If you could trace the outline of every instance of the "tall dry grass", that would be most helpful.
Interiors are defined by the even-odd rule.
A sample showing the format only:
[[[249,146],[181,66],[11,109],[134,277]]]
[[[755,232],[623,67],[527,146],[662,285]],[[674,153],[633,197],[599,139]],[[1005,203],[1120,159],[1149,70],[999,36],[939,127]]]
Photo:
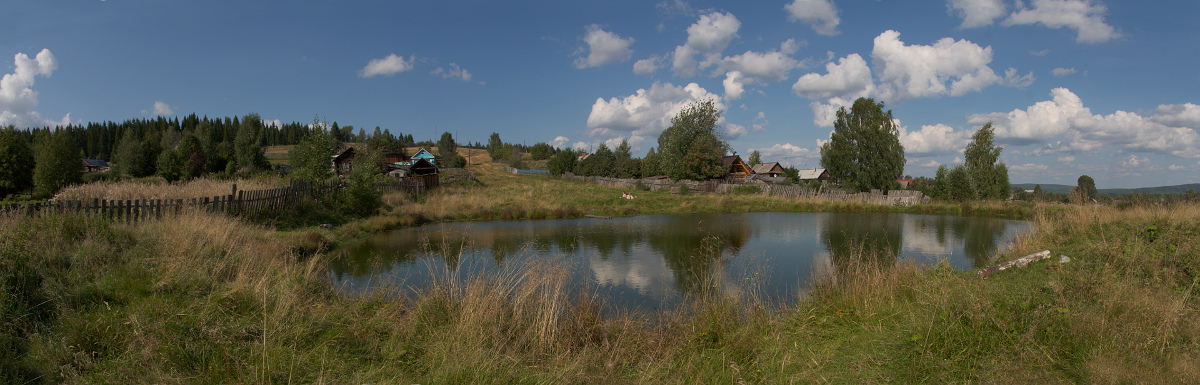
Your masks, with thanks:
[[[110,182],[102,181],[86,184],[69,186],[60,191],[52,200],[90,200],[94,199],[111,200],[159,199],[186,199],[229,195],[232,191],[232,187],[236,184],[239,191],[277,188],[285,185],[286,181],[282,179],[263,178],[230,180],[220,180],[204,178],[183,182],[179,182],[170,184],[140,181],[128,181]]]

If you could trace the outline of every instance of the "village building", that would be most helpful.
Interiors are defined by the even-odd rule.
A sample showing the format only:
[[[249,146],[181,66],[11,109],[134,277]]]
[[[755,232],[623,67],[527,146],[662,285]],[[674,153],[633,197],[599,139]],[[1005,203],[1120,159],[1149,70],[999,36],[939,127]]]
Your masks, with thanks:
[[[405,153],[401,152],[390,152],[384,154],[384,159],[387,164],[391,164],[402,163],[408,161],[409,157]]]
[[[430,153],[430,152],[423,148],[421,148],[407,161],[414,162],[419,159],[423,159],[427,160],[431,164],[436,166],[436,157]]]
[[[831,177],[828,171],[822,168],[815,169],[806,169],[798,170],[798,178],[802,183],[806,183],[814,181],[824,182],[829,180]]]
[[[755,165],[752,168],[755,174],[766,177],[781,177],[784,173],[784,168],[777,162],[772,162],[768,163],[763,163]]]
[[[348,174],[353,170],[352,161],[355,154],[355,148],[348,146],[338,153],[332,156],[332,167],[336,174],[343,175]]]
[[[87,173],[102,172],[106,172],[110,170],[110,166],[107,162],[103,160],[93,159],[82,159],[83,167],[83,172]]]
[[[725,156],[722,159],[725,169],[727,173],[724,178],[730,183],[746,183],[748,176],[755,174],[754,170],[737,155]]]

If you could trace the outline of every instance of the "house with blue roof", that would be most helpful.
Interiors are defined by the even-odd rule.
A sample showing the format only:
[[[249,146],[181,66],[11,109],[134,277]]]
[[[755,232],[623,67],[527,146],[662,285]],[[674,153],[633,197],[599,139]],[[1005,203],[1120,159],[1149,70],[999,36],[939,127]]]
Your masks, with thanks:
[[[436,157],[429,152],[425,149],[421,148],[410,158],[410,162],[414,162],[419,159],[424,159],[428,160],[431,164],[436,165]]]

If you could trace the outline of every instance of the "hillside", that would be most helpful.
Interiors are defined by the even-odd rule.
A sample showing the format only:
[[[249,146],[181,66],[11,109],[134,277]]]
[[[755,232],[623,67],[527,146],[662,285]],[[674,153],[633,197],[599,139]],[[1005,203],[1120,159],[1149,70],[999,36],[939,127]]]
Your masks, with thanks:
[[[1144,194],[1184,194],[1188,189],[1196,190],[1200,190],[1200,183],[1178,185],[1127,189],[1121,188],[1098,189],[1098,193],[1102,195],[1124,195],[1133,193]],[[1042,189],[1047,192],[1061,194],[1069,193],[1075,186],[1071,185],[1049,184],[1041,184]],[[1038,184],[1034,183],[1023,183],[1021,184],[1013,184],[1014,187],[1019,187],[1031,190]]]

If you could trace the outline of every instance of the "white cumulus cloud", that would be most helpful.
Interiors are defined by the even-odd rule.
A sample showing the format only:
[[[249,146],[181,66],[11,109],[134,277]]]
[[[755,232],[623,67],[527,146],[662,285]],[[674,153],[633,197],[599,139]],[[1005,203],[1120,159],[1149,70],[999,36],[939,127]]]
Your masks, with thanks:
[[[1168,169],[1172,171],[1178,171],[1185,170],[1188,168],[1186,167],[1173,164],[1169,166]]]
[[[901,126],[899,130],[899,138],[906,154],[912,154],[917,156],[943,155],[961,152],[970,140],[970,135],[966,130],[955,131],[952,127],[942,124],[922,126],[921,130],[909,132],[906,127]]]
[[[656,82],[648,89],[639,89],[634,94],[621,98],[614,97],[607,100],[599,97],[593,105],[587,121],[588,136],[602,141],[620,136],[628,136],[631,147],[640,148],[642,142],[655,138],[670,125],[670,120],[686,105],[701,100],[712,99],[719,110],[725,110],[721,97],[711,93],[694,82],[684,86]]]
[[[1077,42],[1086,43],[1102,43],[1120,37],[1120,32],[1104,21],[1104,15],[1107,11],[1107,7],[1092,0],[1031,0],[1032,7],[1025,7],[1022,2],[1017,1],[1017,9],[1002,23],[1006,26],[1040,24],[1049,28],[1058,28],[1067,27],[1077,31]]]
[[[160,101],[155,101],[152,111],[143,111],[143,115],[163,116],[174,115],[174,110],[171,106],[164,102]]]
[[[1004,15],[1006,8],[1001,0],[949,0],[947,4],[953,14],[954,13],[963,18],[963,22],[959,28],[971,28],[991,25],[994,20]]]
[[[810,25],[818,34],[832,36],[839,34],[838,27],[840,20],[837,9],[830,0],[795,0],[784,7],[788,14],[789,19],[793,21],[799,20]]]
[[[742,95],[747,85],[756,84],[765,84],[785,80],[791,70],[798,67],[801,63],[787,55],[795,52],[798,46],[794,39],[790,39],[781,44],[780,50],[776,51],[760,52],[748,51],[740,55],[724,57],[718,65],[716,75],[725,70],[726,79],[723,83],[726,90],[726,95],[730,100],[738,98]]]
[[[1068,163],[1073,162],[1076,158],[1073,156],[1061,156],[1063,157],[1058,157],[1056,160],[1059,162],[1064,163]]]
[[[375,59],[370,60],[368,64],[360,71],[359,76],[365,78],[374,77],[379,75],[390,76],[413,69],[412,61],[415,59],[411,58],[407,61],[402,57],[400,57],[393,53],[383,58]]]
[[[763,81],[781,81],[785,79],[790,71],[798,66],[799,62],[781,51],[769,51],[764,53],[748,51],[740,55],[725,57],[720,64],[720,68],[727,71],[739,71],[748,77]]]
[[[672,67],[676,74],[682,77],[694,76],[698,70],[712,67],[720,62],[722,52],[737,35],[741,22],[731,13],[712,12],[700,16],[699,20],[687,29],[688,38],[684,45],[677,46],[673,54]],[[703,57],[702,61],[697,60],[696,55]]]
[[[598,24],[592,24],[585,27],[586,31],[583,41],[588,45],[586,49],[588,53],[586,57],[578,57],[574,63],[577,68],[582,69],[630,60],[633,52],[629,47],[636,41],[632,38],[623,38],[614,33],[602,30]],[[581,46],[577,53],[581,55],[586,50]]]
[[[1183,123],[1188,121],[1175,119],[1168,113],[1178,108],[1170,106],[1159,106],[1166,112],[1161,116],[1145,117],[1139,114],[1119,110],[1109,115],[1093,114],[1089,108],[1085,107],[1080,97],[1065,88],[1056,88],[1051,91],[1051,100],[1038,102],[1024,110],[1016,109],[1007,113],[976,114],[968,117],[969,123],[978,124],[993,120],[997,138],[1020,144],[1029,144],[1039,142],[1056,144],[1034,151],[1037,155],[1064,152],[1094,151],[1106,145],[1114,146],[1124,151],[1157,153],[1185,157],[1200,157],[1200,137],[1194,127],[1187,127],[1182,124],[1170,125],[1163,123]]]
[[[548,144],[555,148],[561,149],[565,149],[570,145],[570,141],[567,137],[563,136],[557,136],[555,139],[551,140]]]
[[[992,59],[991,47],[982,47],[966,40],[955,40],[948,37],[939,40],[932,45],[906,45],[899,38],[900,32],[889,30],[882,33],[874,39],[873,59],[880,83],[878,88],[880,97],[886,101],[900,101],[921,97],[934,97],[943,95],[960,96],[972,91],[979,91],[988,86],[1003,81],[988,65]]]
[[[726,74],[726,78],[723,82],[726,100],[734,100],[742,97],[745,91],[744,86],[745,80],[740,71],[731,71]]]
[[[875,91],[876,87],[872,79],[871,70],[859,54],[851,54],[843,58],[839,59],[837,63],[831,62],[826,64],[826,74],[811,73],[801,76],[793,86],[793,90],[797,95],[815,100],[809,104],[814,117],[814,124],[823,127],[831,127],[836,117],[835,112],[841,108],[850,106],[857,98],[869,96]]]
[[[1126,167],[1137,167],[1148,166],[1150,163],[1150,159],[1143,157],[1139,157],[1136,155],[1130,155],[1129,159],[1125,160],[1121,162],[1121,166]]]
[[[32,89],[37,76],[49,77],[57,68],[58,62],[49,49],[42,49],[33,59],[23,53],[17,53],[14,57],[15,72],[4,75],[0,81],[0,126],[12,125],[19,128],[24,128],[44,126],[64,126],[70,123],[69,114],[65,115],[61,121],[57,122],[45,119],[35,110],[38,104],[38,93]]]
[[[811,99],[826,99],[838,97],[845,98],[856,98],[869,95],[875,88],[870,69],[863,58],[857,54],[851,54],[843,58],[839,59],[837,63],[831,62],[826,64],[826,74],[810,73],[800,77],[792,88],[797,95]]]
[[[1190,128],[1194,130],[1200,130],[1200,105],[1189,103],[1184,104],[1161,105],[1156,108],[1152,117],[1152,121],[1171,127],[1183,127]]]
[[[751,151],[759,151],[761,157],[764,162],[773,162],[777,161],[792,166],[803,166],[811,163],[812,160],[820,157],[820,150],[813,150],[794,145],[789,142],[784,144],[776,144],[770,147],[751,149]]]
[[[444,79],[454,78],[458,78],[464,81],[469,81],[472,79],[473,75],[455,63],[449,63],[448,68],[439,67],[431,71],[432,75],[440,76]]]
[[[662,58],[658,56],[651,56],[650,58],[638,60],[633,64],[633,73],[639,75],[645,75],[652,74],[663,67]]]
[[[724,126],[724,131],[725,139],[734,140],[746,135],[749,131],[747,127],[742,125],[731,123],[725,123]]]

